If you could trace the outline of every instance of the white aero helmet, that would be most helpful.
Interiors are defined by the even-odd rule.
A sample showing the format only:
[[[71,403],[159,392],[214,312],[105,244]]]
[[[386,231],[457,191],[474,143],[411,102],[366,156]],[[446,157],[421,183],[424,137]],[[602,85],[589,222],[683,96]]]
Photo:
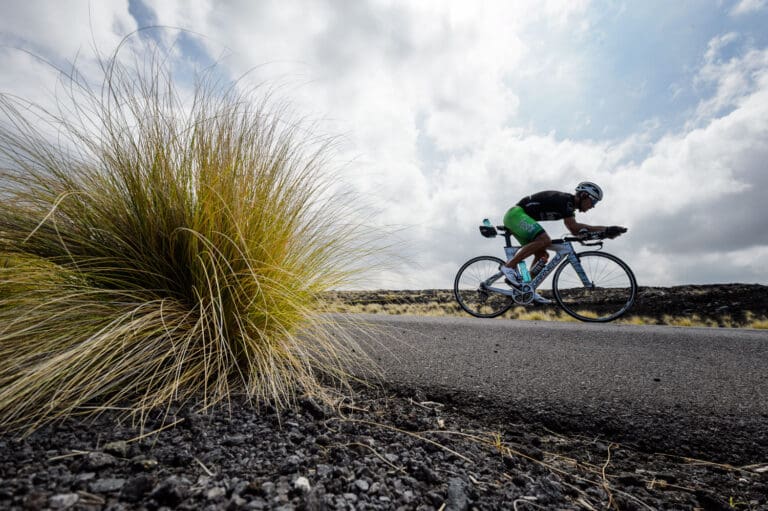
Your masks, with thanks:
[[[589,195],[593,199],[595,203],[603,199],[603,193],[601,188],[597,184],[590,182],[580,182],[576,188],[576,192],[583,192]]]

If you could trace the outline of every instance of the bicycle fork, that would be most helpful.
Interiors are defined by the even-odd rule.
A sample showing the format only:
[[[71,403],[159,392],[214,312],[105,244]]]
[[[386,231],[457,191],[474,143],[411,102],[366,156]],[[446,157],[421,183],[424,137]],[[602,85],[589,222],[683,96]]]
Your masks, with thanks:
[[[580,260],[575,252],[571,252],[568,256],[569,261],[572,266],[576,272],[585,288],[591,289],[594,288],[594,284],[590,281],[580,261]]]

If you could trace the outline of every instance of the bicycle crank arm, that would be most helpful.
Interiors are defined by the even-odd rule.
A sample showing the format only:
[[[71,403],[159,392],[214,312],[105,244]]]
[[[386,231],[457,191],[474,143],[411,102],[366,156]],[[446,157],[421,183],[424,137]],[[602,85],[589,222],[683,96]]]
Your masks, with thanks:
[[[489,286],[484,288],[486,291],[493,292],[512,297],[516,303],[525,305],[530,303],[533,301],[534,293],[534,289],[529,285],[524,285],[523,289],[519,290],[515,288],[511,288],[507,289]]]

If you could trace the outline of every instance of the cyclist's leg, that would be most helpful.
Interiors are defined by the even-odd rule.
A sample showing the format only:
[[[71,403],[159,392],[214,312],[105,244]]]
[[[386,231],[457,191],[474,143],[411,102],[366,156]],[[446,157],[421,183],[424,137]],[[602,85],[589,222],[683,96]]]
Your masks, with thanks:
[[[551,239],[540,224],[524,212],[521,207],[516,206],[507,211],[503,220],[504,225],[521,244],[521,248],[510,261],[506,263],[506,266],[513,268],[521,261],[532,255],[542,253],[546,254],[546,249],[551,243]]]
[[[535,240],[525,245],[518,250],[515,255],[506,265],[513,268],[520,262],[532,255],[536,254],[547,247],[552,243],[551,239],[546,232],[543,232],[535,238]]]
[[[534,258],[533,265],[535,265],[538,261],[542,260],[546,263],[549,259],[549,255],[546,249],[543,249],[538,251],[534,254]]]

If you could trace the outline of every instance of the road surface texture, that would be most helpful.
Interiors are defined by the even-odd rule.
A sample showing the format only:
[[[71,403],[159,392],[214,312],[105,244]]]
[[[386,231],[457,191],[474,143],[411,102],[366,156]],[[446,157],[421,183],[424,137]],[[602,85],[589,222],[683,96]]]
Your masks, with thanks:
[[[651,450],[662,450],[688,456],[744,463],[768,459],[768,332],[751,330],[492,320],[403,316],[368,315],[357,317],[376,333],[366,347],[381,369],[384,379],[406,388],[419,388],[436,400],[451,400],[468,413],[500,423],[537,421],[559,431],[606,436]]]

